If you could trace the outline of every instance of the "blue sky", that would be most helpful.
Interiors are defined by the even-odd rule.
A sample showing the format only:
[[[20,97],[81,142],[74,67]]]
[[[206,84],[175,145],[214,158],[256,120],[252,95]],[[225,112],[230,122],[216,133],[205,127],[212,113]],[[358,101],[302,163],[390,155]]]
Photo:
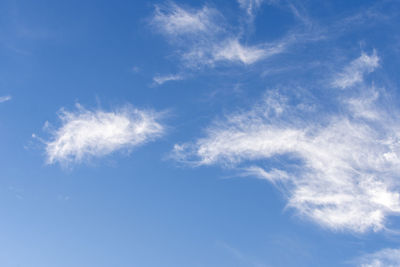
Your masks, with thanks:
[[[400,58],[399,1],[299,1],[267,0],[207,1],[30,1],[4,0],[0,3],[0,187],[0,267],[66,267],[255,266],[400,266],[399,221],[400,209],[400,103],[398,67]]]

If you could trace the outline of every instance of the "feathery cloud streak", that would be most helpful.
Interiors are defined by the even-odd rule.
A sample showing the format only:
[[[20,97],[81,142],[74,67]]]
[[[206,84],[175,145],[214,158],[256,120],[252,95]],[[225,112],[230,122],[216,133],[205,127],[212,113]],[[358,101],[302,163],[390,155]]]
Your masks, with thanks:
[[[322,226],[336,230],[349,230],[357,232],[384,229],[387,216],[400,213],[400,199],[398,177],[400,169],[400,123],[396,118],[396,114],[380,109],[376,103],[380,94],[375,90],[370,88],[370,96],[361,96],[344,100],[342,109],[346,111],[342,114],[326,115],[320,120],[315,119],[317,115],[296,106],[290,106],[286,97],[276,94],[268,95],[262,102],[248,111],[230,115],[224,120],[216,122],[206,130],[206,136],[193,143],[175,145],[174,154],[176,159],[199,166],[216,164],[242,169],[246,173],[267,180],[278,186],[282,186],[288,198],[288,206],[297,210],[299,214],[311,219]],[[274,165],[274,159],[285,157],[289,163],[282,169]],[[264,160],[265,165],[255,164],[255,160]],[[364,53],[360,58],[365,59]],[[369,64],[368,60],[363,62]]]
[[[261,5],[264,1],[265,0],[238,0],[238,2],[241,8],[245,10],[248,16],[252,19],[254,18],[254,14],[255,12]]]
[[[165,82],[174,81],[182,80],[183,78],[183,76],[178,74],[172,75],[174,74],[169,74],[171,75],[158,75],[154,77],[153,76],[153,80],[156,84],[161,85],[165,83]]]
[[[175,36],[187,34],[195,34],[201,32],[207,33],[216,29],[213,20],[219,14],[215,9],[204,7],[198,10],[193,10],[185,9],[181,7],[174,3],[171,3],[167,5],[155,5],[155,13],[152,22],[154,26],[158,27],[161,32],[167,35],[171,35]]]
[[[12,97],[8,95],[6,96],[0,96],[0,103],[7,102],[5,101],[9,101],[13,98]]]
[[[375,50],[370,56],[364,53],[357,59],[351,62],[351,64],[345,68],[343,72],[342,72],[335,78],[333,82],[333,86],[345,89],[363,81],[363,76],[375,70],[379,65],[379,59]]]
[[[377,252],[371,254],[365,255],[360,259],[359,260],[359,266],[362,267],[395,267],[400,266],[400,249],[384,249]]]
[[[57,162],[62,164],[79,163],[89,158],[104,156],[118,150],[126,148],[132,148],[145,143],[161,136],[164,132],[164,127],[159,123],[160,114],[147,110],[140,110],[127,106],[114,111],[109,112],[101,110],[88,110],[77,104],[77,110],[72,112],[62,109],[59,114],[62,124],[59,128],[51,131],[52,137],[46,144],[47,163],[52,164]]]
[[[270,49],[273,44],[252,46],[245,45],[241,43],[238,36],[234,32],[231,27],[224,27],[224,18],[222,14],[214,8],[205,6],[199,9],[190,9],[181,7],[173,3],[161,6],[156,6],[154,15],[150,23],[160,32],[169,38],[169,40],[180,48],[180,55],[186,67],[213,66],[220,62],[228,62],[248,64],[252,64],[264,58],[276,53],[279,49]],[[277,44],[281,50],[282,45]],[[250,4],[252,6],[257,4]]]

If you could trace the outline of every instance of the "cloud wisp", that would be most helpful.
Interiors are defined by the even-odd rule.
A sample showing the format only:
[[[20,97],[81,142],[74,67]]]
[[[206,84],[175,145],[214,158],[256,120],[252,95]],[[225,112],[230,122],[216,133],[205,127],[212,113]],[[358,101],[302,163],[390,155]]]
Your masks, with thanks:
[[[252,20],[254,19],[254,14],[260,7],[264,0],[239,0],[237,1],[241,9],[242,8],[247,13],[248,17]]]
[[[373,72],[379,65],[379,59],[375,50],[371,55],[364,53],[358,58],[351,62],[342,72],[335,76],[334,81],[333,79],[332,86],[340,88],[345,89],[357,84],[363,81],[364,75]]]
[[[158,85],[161,85],[167,82],[172,81],[177,81],[182,80],[185,78],[181,75],[177,74],[171,74],[167,75],[158,75],[154,77],[153,78],[154,83]]]
[[[186,9],[174,3],[170,2],[169,4],[155,6],[155,12],[151,22],[160,32],[169,36],[181,36],[187,34],[208,33],[216,31],[219,27],[215,27],[214,19],[219,15],[216,10],[205,6],[200,9]]]
[[[219,11],[214,8],[206,6],[198,9],[193,9],[185,8],[173,3],[155,7],[155,11],[150,24],[154,26],[157,30],[165,36],[175,45],[179,48],[179,55],[184,65],[190,68],[198,68],[204,66],[215,66],[215,64],[224,62],[239,63],[246,65],[252,64],[278,52],[278,49],[271,49],[271,46],[275,45],[282,50],[282,44],[271,44],[250,45],[244,44],[240,41],[239,34],[230,26],[226,26],[224,17]],[[250,12],[261,3],[260,1],[250,2],[243,1],[239,4]]]
[[[303,43],[317,42],[330,39],[335,39],[339,36],[349,32],[358,25],[357,20],[345,17],[340,20],[346,23],[345,28],[343,23],[320,24],[308,15],[304,7],[300,3],[265,0],[237,0],[238,6],[243,12],[238,12],[236,23],[231,23],[229,19],[213,6],[207,5],[196,8],[169,2],[155,6],[155,11],[149,21],[152,26],[167,39],[174,48],[174,54],[178,59],[182,68],[181,72],[197,70],[204,68],[227,67],[249,67],[259,62],[261,68],[263,63],[287,52],[296,53],[300,55],[304,53],[299,51],[303,48]],[[249,35],[253,34],[253,20],[257,12],[264,3],[290,12],[298,23],[279,37],[268,41],[249,42]],[[337,75],[336,79],[328,81],[333,87],[345,89],[355,85],[361,81],[363,76],[369,73],[380,65],[375,53],[369,55],[364,53],[361,57]]]
[[[212,53],[212,57],[213,61],[223,61],[240,62],[246,65],[252,64],[260,60],[266,56],[268,52],[264,48],[255,46],[245,46],[241,45],[238,39],[232,39],[227,41],[219,47],[216,47]]]
[[[7,96],[0,96],[0,103],[6,102],[11,100],[13,98],[9,95],[5,95]]]
[[[377,231],[385,228],[388,215],[400,215],[400,199],[398,177],[400,169],[400,123],[396,118],[398,112],[385,110],[378,105],[379,92],[371,87],[368,95],[341,99],[341,114],[317,114],[312,110],[290,105],[288,98],[277,93],[268,95],[265,99],[247,112],[240,112],[228,116],[224,119],[216,122],[206,130],[205,136],[192,143],[176,144],[173,155],[177,160],[198,166],[217,165],[239,169],[245,174],[255,176],[269,181],[284,191],[288,202],[288,207],[294,208],[299,215],[312,220],[324,227],[336,230],[348,230],[356,232]]]
[[[358,266],[363,267],[395,267],[400,266],[400,249],[395,249],[387,248],[374,253],[365,255],[356,261],[359,263]]]
[[[52,136],[49,141],[45,141],[47,161],[48,164],[59,163],[63,165],[68,165],[72,163],[79,163],[92,158],[104,156],[116,151],[123,149],[131,149],[160,137],[164,132],[164,126],[159,122],[160,114],[153,111],[136,109],[130,106],[126,106],[114,111],[92,110],[88,110],[78,104],[76,111],[69,111],[62,109],[59,113],[59,117],[61,121],[61,126],[57,129],[51,129],[47,122],[45,126],[50,132]]]

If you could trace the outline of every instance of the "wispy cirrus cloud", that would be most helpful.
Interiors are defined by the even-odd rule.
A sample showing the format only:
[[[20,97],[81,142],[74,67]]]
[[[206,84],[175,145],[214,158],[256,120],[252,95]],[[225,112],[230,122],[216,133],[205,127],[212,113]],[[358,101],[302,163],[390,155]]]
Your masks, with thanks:
[[[156,5],[154,14],[151,23],[162,33],[171,36],[176,36],[188,34],[209,33],[218,30],[214,21],[220,14],[215,9],[205,6],[200,9],[194,9],[184,8],[174,3],[171,2],[164,5]]]
[[[244,46],[236,39],[232,39],[226,41],[223,45],[215,49],[212,56],[214,61],[224,61],[241,62],[245,64],[252,64],[266,56],[268,53],[264,48],[260,47],[252,46],[254,47],[248,46]]]
[[[358,259],[357,258],[358,266],[363,267],[395,267],[400,266],[400,249],[397,249],[387,248],[371,254],[367,254]]]
[[[176,81],[183,80],[184,78],[182,75],[178,74],[170,74],[168,75],[158,75],[154,77],[153,78],[154,83],[158,84],[156,85],[161,85],[167,82],[172,81]]]
[[[237,0],[238,6],[244,11],[237,14],[237,23],[233,23],[222,14],[215,6],[205,5],[199,8],[192,8],[186,5],[182,5],[171,2],[161,5],[156,5],[153,15],[150,19],[150,24],[169,41],[175,49],[173,55],[177,57],[184,70],[180,72],[197,70],[204,67],[248,67],[256,63],[260,63],[260,68],[266,67],[261,65],[267,60],[271,61],[278,56],[287,52],[303,55],[304,43],[332,40],[349,33],[360,27],[361,22],[370,21],[378,21],[384,14],[378,13],[372,17],[361,12],[356,19],[352,17],[341,17],[340,22],[327,20],[330,23],[319,23],[310,16],[305,8],[306,4],[291,1],[259,0]],[[289,30],[273,40],[265,41],[249,42],[249,35],[253,34],[252,21],[248,19],[250,14],[254,17],[264,2],[271,7],[281,9],[291,13],[297,22]],[[329,81],[334,87],[345,88],[357,84],[364,74],[379,66],[379,62],[373,62],[376,58],[373,53],[368,55],[364,53],[360,59],[337,75],[334,80]],[[371,7],[367,13],[379,12],[379,5]],[[282,61],[273,63],[282,67]],[[260,70],[253,67],[253,71]]]
[[[364,75],[369,73],[375,70],[379,65],[379,59],[375,50],[371,55],[364,53],[358,58],[353,61],[347,66],[345,68],[342,72],[336,75],[332,83],[333,86],[338,87],[344,89],[352,86],[363,81]]]
[[[130,149],[151,141],[163,135],[165,127],[159,122],[160,114],[150,110],[142,110],[134,108],[130,106],[126,106],[113,111],[95,110],[88,110],[78,104],[76,111],[68,111],[62,108],[59,113],[59,117],[61,121],[61,127],[52,130],[47,122],[45,126],[50,132],[51,136],[50,140],[45,141],[47,161],[48,164],[59,163],[63,165],[67,165],[73,163],[80,163],[91,158],[100,157],[122,149]]]
[[[255,12],[259,9],[264,0],[237,0],[237,3],[238,1],[240,7],[246,12],[248,16],[251,20],[254,19]]]
[[[207,129],[205,136],[192,143],[176,144],[173,155],[177,160],[198,166],[211,165],[219,165],[240,170],[244,174],[258,177],[267,180],[281,188],[287,197],[288,206],[297,210],[298,214],[314,221],[322,226],[335,230],[348,230],[356,232],[385,229],[385,225],[388,215],[400,215],[400,197],[397,179],[400,168],[400,122],[396,121],[397,112],[386,110],[379,105],[379,92],[371,87],[368,94],[343,99],[341,103],[341,113],[320,115],[321,110],[306,109],[290,105],[288,98],[277,93],[268,95],[264,100],[246,112],[240,112],[226,116],[225,120],[219,120]],[[257,164],[261,159],[265,164]]]
[[[5,95],[7,96],[0,96],[0,103],[6,102],[11,100],[13,98],[9,95]]]
[[[279,43],[269,44],[249,45],[242,43],[238,35],[232,27],[226,25],[224,17],[217,9],[206,6],[198,9],[185,8],[174,3],[170,3],[162,6],[156,6],[154,14],[152,18],[151,23],[159,32],[168,37],[171,42],[179,48],[179,54],[183,63],[187,67],[197,68],[203,66],[214,66],[218,63],[228,62],[235,63],[241,63],[247,65],[252,64],[278,52],[278,49],[271,49],[271,46],[279,47],[280,52],[283,46]]]
[[[217,42],[202,46],[196,46],[192,49],[182,54],[182,59],[186,67],[197,68],[204,66],[214,67],[214,65],[228,63],[235,64],[250,65],[281,52],[285,49],[288,43],[286,41],[270,44],[266,44],[251,46],[241,44],[237,38],[227,38],[218,42]]]

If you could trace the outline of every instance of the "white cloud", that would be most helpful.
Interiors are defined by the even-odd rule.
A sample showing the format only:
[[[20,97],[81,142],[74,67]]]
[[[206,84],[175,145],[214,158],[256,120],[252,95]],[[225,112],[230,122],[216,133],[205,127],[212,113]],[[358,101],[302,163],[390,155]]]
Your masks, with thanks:
[[[251,64],[265,57],[266,56],[266,52],[264,49],[256,47],[248,47],[241,45],[237,39],[228,40],[223,46],[219,47],[214,51],[213,56],[213,61],[237,61],[241,62],[245,64]]]
[[[265,44],[254,46],[242,44],[232,27],[225,25],[223,16],[218,10],[205,6],[198,9],[193,9],[185,8],[172,3],[162,7],[156,5],[156,10],[151,22],[158,29],[172,41],[179,49],[178,53],[186,67],[196,68],[204,66],[213,66],[218,63],[223,62],[242,63],[246,65],[252,64],[271,55],[281,52],[285,46],[281,43],[271,44]]]
[[[1,103],[11,100],[12,98],[12,97],[8,95],[6,96],[0,96],[0,103]]]
[[[283,187],[288,198],[288,206],[297,210],[299,214],[316,222],[322,226],[335,230],[350,230],[356,232],[384,229],[387,217],[400,214],[400,200],[398,176],[400,169],[400,122],[396,119],[397,111],[385,111],[376,104],[379,95],[372,89],[372,96],[345,100],[342,109],[347,111],[343,114],[323,116],[316,111],[309,111],[290,106],[285,98],[276,94],[267,96],[265,101],[248,111],[227,116],[225,120],[216,122],[206,130],[206,136],[193,143],[175,145],[174,158],[197,166],[219,164],[223,166],[241,169],[246,174],[261,178]],[[256,164],[261,159],[266,165]],[[279,164],[275,164],[280,157]]]
[[[169,75],[160,75],[153,77],[153,80],[156,84],[161,85],[165,83],[166,82],[170,81],[174,81],[183,80],[183,76],[178,74],[175,75],[171,74]]]
[[[264,1],[265,0],[238,0],[238,2],[241,8],[245,10],[247,14],[250,18],[253,18],[255,12],[261,5]]]
[[[377,252],[371,254],[365,255],[360,259],[358,260],[360,264],[358,265],[361,267],[396,267],[400,266],[400,249],[392,249],[388,248],[390,249],[384,249]]]
[[[375,101],[379,98],[379,96],[378,92],[372,89],[373,90],[367,90],[363,89],[369,94],[363,97],[350,98],[346,100],[345,101],[353,115],[353,116],[361,118],[370,119],[379,119],[380,113],[379,115],[379,110],[377,109],[375,105]]]
[[[344,89],[352,86],[363,81],[364,75],[369,73],[375,70],[379,65],[379,58],[375,50],[370,56],[364,53],[358,58],[353,61],[340,73],[334,77],[333,86],[338,87]]]
[[[129,149],[145,143],[161,136],[164,132],[164,128],[158,121],[160,115],[152,111],[135,109],[129,106],[120,109],[115,111],[108,112],[101,110],[90,111],[77,104],[77,110],[72,112],[62,109],[59,114],[62,124],[59,128],[51,131],[52,136],[50,140],[46,142],[47,163],[52,164],[58,162],[62,164],[78,163],[90,158],[103,156],[125,148]],[[44,126],[48,128],[48,123]]]
[[[285,45],[282,44],[272,45],[267,49],[265,45],[261,46],[248,46],[241,44],[239,40],[235,38],[226,38],[226,39],[196,46],[192,49],[182,55],[185,65],[189,67],[199,67],[204,65],[213,66],[219,63],[229,62],[232,63],[241,63],[245,65],[253,64],[265,58],[269,57],[282,51]]]
[[[214,9],[206,7],[196,10],[186,9],[177,5],[173,3],[169,3],[171,4],[161,6],[156,4],[155,8],[155,12],[154,16],[152,20],[152,24],[154,25],[165,34],[177,36],[178,35],[188,34],[205,33],[209,31],[213,31],[216,29],[213,21],[214,17],[217,13]]]

